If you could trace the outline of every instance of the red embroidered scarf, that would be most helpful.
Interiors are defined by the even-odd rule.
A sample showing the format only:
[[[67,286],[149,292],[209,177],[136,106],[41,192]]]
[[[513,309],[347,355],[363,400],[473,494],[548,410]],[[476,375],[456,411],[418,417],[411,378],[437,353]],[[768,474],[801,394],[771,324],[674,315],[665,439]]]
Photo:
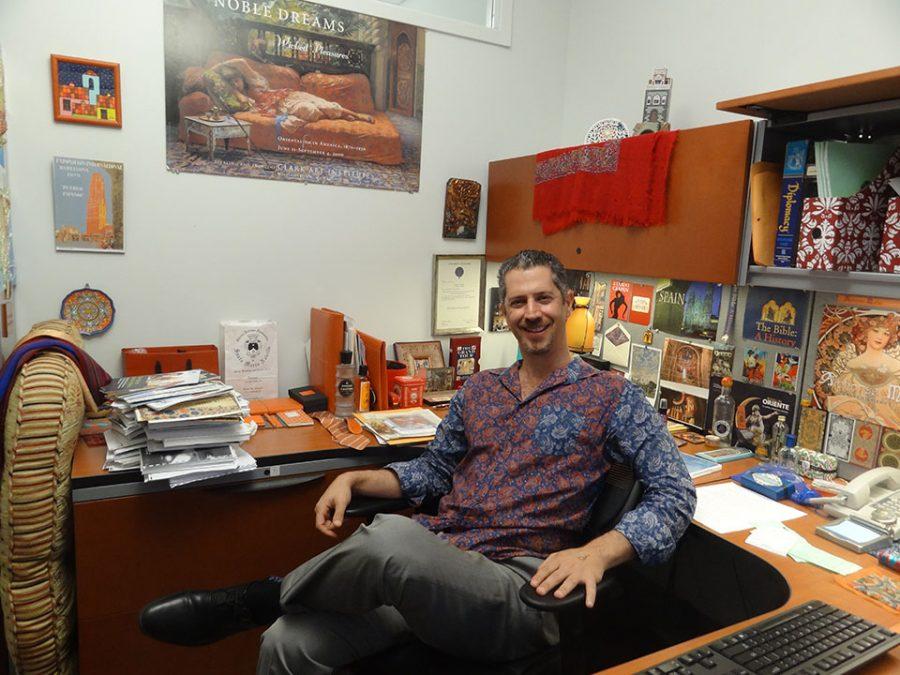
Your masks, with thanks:
[[[598,222],[622,226],[646,226],[662,224],[665,219],[667,178],[671,154],[678,132],[660,132],[594,144],[546,151],[537,155],[534,192],[533,217],[542,224],[544,235],[551,234],[581,222]]]

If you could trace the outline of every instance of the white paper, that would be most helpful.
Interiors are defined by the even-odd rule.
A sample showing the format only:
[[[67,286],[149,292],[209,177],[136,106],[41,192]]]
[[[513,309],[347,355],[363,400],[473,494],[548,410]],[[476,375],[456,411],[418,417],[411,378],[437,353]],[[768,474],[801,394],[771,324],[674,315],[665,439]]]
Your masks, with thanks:
[[[224,338],[224,346],[225,382],[233,387],[247,399],[275,398],[278,394],[277,323],[270,321],[227,321],[222,323]]]
[[[781,556],[786,556],[795,545],[804,540],[801,536],[779,522],[764,524],[754,529],[746,539],[746,543],[763,549]]]
[[[806,515],[802,511],[782,504],[731,482],[697,487],[697,506],[694,518],[695,520],[721,534],[745,530],[767,523],[788,521]]]
[[[628,368],[629,364],[631,340],[631,336],[621,322],[616,322],[612,327],[605,331],[603,342],[603,358],[612,364]]]

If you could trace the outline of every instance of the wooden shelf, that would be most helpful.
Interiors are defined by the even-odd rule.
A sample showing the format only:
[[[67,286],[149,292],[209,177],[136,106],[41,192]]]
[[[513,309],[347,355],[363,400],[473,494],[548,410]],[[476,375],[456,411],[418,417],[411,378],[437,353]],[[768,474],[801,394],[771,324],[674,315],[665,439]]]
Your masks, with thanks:
[[[893,298],[900,294],[900,275],[874,272],[840,272],[750,265],[746,282],[749,286],[761,286],[825,292]]]
[[[784,113],[809,113],[900,98],[900,66],[875,71],[728,100],[718,102],[715,108],[719,110],[772,119]]]

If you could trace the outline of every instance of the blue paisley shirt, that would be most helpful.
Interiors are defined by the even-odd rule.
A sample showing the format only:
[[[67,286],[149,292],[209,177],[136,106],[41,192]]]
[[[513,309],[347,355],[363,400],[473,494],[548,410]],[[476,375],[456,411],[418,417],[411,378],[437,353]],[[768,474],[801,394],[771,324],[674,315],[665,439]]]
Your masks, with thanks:
[[[631,543],[642,563],[653,564],[668,559],[692,518],[697,498],[692,481],[662,418],[654,411],[639,388],[616,374],[599,371],[577,357],[550,375],[523,401],[518,377],[520,362],[509,368],[483,371],[469,378],[454,399],[429,448],[416,459],[386,466],[397,475],[404,495],[416,505],[430,497],[441,497],[437,516],[417,514],[415,520],[462,549],[476,551],[496,560],[525,555],[544,557],[556,551],[577,546],[595,500],[600,493],[610,461],[631,464],[645,488],[641,502],[615,526]]]

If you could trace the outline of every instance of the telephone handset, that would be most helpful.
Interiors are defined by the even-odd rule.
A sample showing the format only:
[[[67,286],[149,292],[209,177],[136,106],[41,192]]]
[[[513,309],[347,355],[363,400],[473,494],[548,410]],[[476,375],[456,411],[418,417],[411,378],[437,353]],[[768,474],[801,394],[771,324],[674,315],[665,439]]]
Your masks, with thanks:
[[[832,515],[848,517],[857,522],[878,529],[890,535],[892,539],[900,539],[900,468],[888,467],[880,467],[865,472],[852,480],[845,486],[830,484],[821,486],[838,494],[839,501],[824,504],[824,509]]]

